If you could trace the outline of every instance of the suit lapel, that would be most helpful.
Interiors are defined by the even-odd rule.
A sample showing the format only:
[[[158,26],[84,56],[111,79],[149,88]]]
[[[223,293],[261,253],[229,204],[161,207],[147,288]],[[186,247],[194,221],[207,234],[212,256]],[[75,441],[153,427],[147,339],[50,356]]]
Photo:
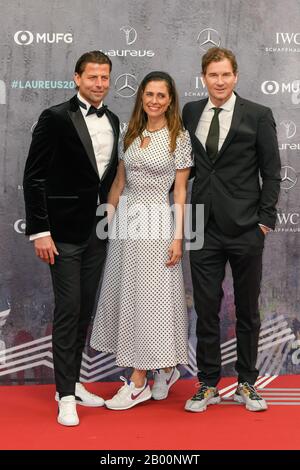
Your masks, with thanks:
[[[105,177],[111,166],[113,162],[113,157],[116,153],[116,148],[118,145],[118,129],[116,128],[116,124],[111,114],[108,109],[108,111],[106,114],[107,117],[112,127],[114,136],[114,141],[111,155],[109,163],[106,168],[101,178],[101,182]]]
[[[193,112],[191,116],[191,121],[190,125],[191,135],[194,136],[195,141],[194,142],[200,154],[211,164],[212,162],[210,158],[208,156],[206,150],[196,135],[196,131],[198,126],[199,121],[206,105],[208,101],[208,99],[204,99],[199,102],[198,102],[197,106],[196,111]]]
[[[207,103],[208,99],[204,99],[200,101],[197,104],[196,110],[192,113],[191,120],[191,131],[194,135],[195,134],[200,118]]]
[[[244,104],[242,99],[237,95],[232,119],[231,126],[222,146],[216,157],[214,161],[218,160],[229,145],[233,138],[237,132],[243,115],[244,109]]]
[[[68,110],[68,113],[78,134],[87,154],[90,161],[94,169],[98,176],[99,176],[94,152],[91,138],[86,125],[84,118],[80,109],[77,100],[76,96],[70,100],[70,110]]]

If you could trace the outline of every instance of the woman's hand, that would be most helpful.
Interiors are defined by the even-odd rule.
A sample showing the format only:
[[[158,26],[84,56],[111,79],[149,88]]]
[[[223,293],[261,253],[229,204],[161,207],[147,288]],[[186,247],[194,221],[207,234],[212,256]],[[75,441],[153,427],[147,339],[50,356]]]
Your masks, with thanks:
[[[168,253],[169,258],[167,262],[166,261],[166,266],[170,267],[174,266],[181,260],[182,256],[182,240],[180,239],[174,239],[169,248]]]

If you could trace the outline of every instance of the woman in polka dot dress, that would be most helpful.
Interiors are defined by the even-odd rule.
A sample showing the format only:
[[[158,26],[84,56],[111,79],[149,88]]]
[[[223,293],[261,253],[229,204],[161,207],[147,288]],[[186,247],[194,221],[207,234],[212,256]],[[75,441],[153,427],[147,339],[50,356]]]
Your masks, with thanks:
[[[188,132],[183,130],[179,109],[177,93],[173,79],[165,72],[151,72],[143,80],[139,88],[134,108],[124,140],[124,152],[121,156],[117,174],[107,202],[117,209],[112,225],[105,271],[91,338],[91,345],[94,349],[115,354],[117,366],[132,367],[133,371],[129,380],[122,378],[124,384],[113,398],[104,402],[108,408],[119,410],[128,409],[152,397],[157,400],[166,399],[170,387],[181,377],[176,365],[188,363],[187,315],[181,262],[183,230],[183,209],[186,199],[186,189],[191,166],[193,166],[191,145]],[[175,223],[170,209],[169,192],[174,182]],[[145,375],[149,369],[154,370],[154,383],[151,391]]]

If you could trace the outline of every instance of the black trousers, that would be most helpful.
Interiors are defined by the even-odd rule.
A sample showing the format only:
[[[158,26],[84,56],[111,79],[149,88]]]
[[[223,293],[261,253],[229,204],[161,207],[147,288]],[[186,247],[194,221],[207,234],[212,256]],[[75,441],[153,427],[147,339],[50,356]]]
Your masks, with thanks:
[[[95,227],[88,240],[80,244],[56,243],[59,255],[55,257],[55,264],[50,266],[55,300],[52,338],[54,371],[56,388],[60,396],[75,395],[75,383],[79,381],[82,354],[85,344],[87,332],[94,306],[95,300],[106,255],[106,241],[97,239]]]
[[[255,384],[258,374],[256,366],[260,321],[258,306],[262,271],[262,255],[265,236],[258,225],[243,234],[236,237],[230,237],[223,234],[212,218],[208,223],[204,236],[204,244],[201,250],[190,251],[190,258],[195,308],[197,315],[197,324],[196,328],[197,342],[196,355],[199,381],[204,382],[211,386],[216,386],[220,378],[221,372],[221,361],[219,312],[223,293],[222,284],[225,274],[225,268],[227,261],[230,263],[233,279],[236,315],[237,360],[235,365],[238,375],[239,382],[247,381],[251,384]]]

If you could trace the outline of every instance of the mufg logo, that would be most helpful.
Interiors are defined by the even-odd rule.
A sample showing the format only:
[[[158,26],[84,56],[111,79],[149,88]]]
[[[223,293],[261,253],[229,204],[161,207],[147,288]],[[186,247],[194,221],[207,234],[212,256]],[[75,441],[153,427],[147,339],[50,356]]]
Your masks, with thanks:
[[[53,32],[49,33],[43,32],[45,33],[33,33],[29,31],[17,31],[14,35],[14,41],[19,45],[29,45],[33,43],[42,43],[47,44],[63,42],[66,43],[73,43],[73,37],[71,33],[55,33]]]
[[[6,86],[4,82],[5,81],[0,80],[0,104],[6,104]]]
[[[268,81],[264,81],[261,85],[261,89],[264,94],[271,94],[273,95],[279,93],[291,93],[296,94],[300,92],[300,80],[295,80],[292,82],[278,82],[274,80],[266,80]]]

